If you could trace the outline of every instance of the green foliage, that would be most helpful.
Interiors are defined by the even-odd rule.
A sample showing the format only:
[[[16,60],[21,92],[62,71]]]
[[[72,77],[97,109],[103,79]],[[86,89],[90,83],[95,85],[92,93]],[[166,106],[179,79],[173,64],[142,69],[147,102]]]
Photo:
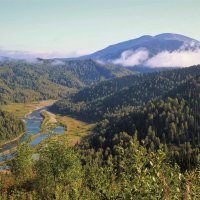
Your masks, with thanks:
[[[58,198],[58,200],[60,196],[65,197],[65,199],[78,199],[80,185],[81,183],[81,167],[80,162],[77,157],[72,148],[68,147],[68,144],[64,141],[61,143],[52,140],[48,142],[46,147],[45,147],[38,153],[40,154],[39,159],[36,163],[35,168],[38,181],[38,190],[41,199],[42,197],[51,199]]]
[[[24,132],[25,132],[25,126],[24,122],[18,119],[14,116],[11,114],[7,112],[3,111],[0,110],[0,140],[4,140],[4,141],[15,138],[16,137]]]
[[[23,144],[18,147],[16,157],[11,163],[11,174],[0,175],[2,184],[0,196],[5,199],[82,199],[86,200],[119,199],[139,199],[144,200],[167,199],[199,199],[200,189],[200,156],[199,152],[200,138],[200,71],[199,66],[189,68],[142,75],[137,75],[109,80],[82,90],[56,103],[52,108],[62,113],[69,112],[84,117],[88,116],[92,120],[102,119],[95,128],[95,134],[81,141],[79,145],[70,148],[65,140],[59,142],[51,139],[39,150],[39,159],[32,162],[31,151],[29,144]],[[69,83],[65,81],[66,74],[64,68],[56,66],[60,69],[51,76],[56,77],[55,83],[65,86]],[[68,62],[73,68],[81,77],[84,73],[85,69],[79,71],[74,62]],[[110,77],[105,68],[104,77]],[[43,61],[46,65],[53,61]],[[61,69],[63,76],[58,74]],[[91,80],[88,84],[95,83]],[[9,185],[8,180],[11,180]]]
[[[107,66],[99,64],[91,60],[79,61],[65,61],[43,60],[40,59],[34,62],[18,61],[10,61],[0,62],[0,104],[11,102],[28,102],[36,100],[51,99],[49,98],[56,99],[61,97],[65,97],[69,93],[88,85],[107,79],[119,76],[127,75],[133,73],[123,68],[111,66]]]
[[[185,194],[187,185],[186,182],[187,177],[182,173],[177,165],[173,167],[170,163],[169,159],[164,151],[160,149],[157,151],[149,153],[145,146],[141,146],[134,135],[126,147],[121,147],[121,144],[115,144],[115,155],[109,157],[106,161],[101,159],[103,158],[102,151],[100,148],[96,153],[91,152],[90,148],[82,154],[90,154],[89,159],[85,156],[86,168],[85,166],[86,171],[84,179],[87,180],[84,182],[89,190],[88,192],[91,199],[95,198],[96,199],[183,199]],[[191,186],[198,190],[198,186],[195,183],[194,179],[190,179]],[[193,190],[189,195],[190,199],[192,195],[198,195],[198,192]],[[89,160],[93,157],[92,161]]]
[[[28,142],[26,142],[19,145],[18,144],[17,150],[14,154],[14,159],[13,159],[8,163],[12,173],[16,178],[19,182],[26,179],[30,178],[30,177],[32,174],[32,168],[33,164],[32,155],[32,151],[30,146]]]
[[[144,139],[146,147],[151,151],[158,149],[161,143],[166,145],[167,143],[170,155],[180,164],[184,170],[196,165],[197,161],[197,156],[199,153],[199,149],[200,139],[199,141],[200,120],[199,116],[200,110],[199,104],[200,100],[200,77],[188,81],[170,93],[173,98],[166,97],[161,100],[156,100],[148,103],[146,106],[123,112],[117,112],[109,116],[97,125],[96,132],[101,133],[95,136],[92,140],[92,145],[97,148],[102,147],[105,149],[108,147],[113,149],[113,141],[117,133],[124,131],[131,135],[136,131],[138,134],[140,140]]]
[[[108,154],[107,160],[101,158],[105,157],[101,148],[95,151],[87,146],[87,141],[74,149],[68,146],[66,141],[60,142],[53,140],[49,140],[46,146],[41,149],[39,159],[32,165],[32,176],[27,176],[26,182],[13,181],[10,187],[2,189],[0,196],[1,198],[16,199],[68,199],[73,200],[83,199],[91,200],[95,199],[99,200],[106,199],[145,199],[175,199],[198,199],[199,191],[199,167],[187,173],[181,173],[180,169],[177,165],[172,166],[168,157],[161,147],[159,150],[150,153],[147,148],[139,143],[136,133],[132,138],[125,133],[122,133],[117,139],[121,143],[115,142],[115,155]],[[23,156],[25,148],[20,147],[18,152]],[[27,166],[24,161],[16,168],[24,169],[23,165]],[[13,176],[16,178],[17,174],[13,173],[10,175],[3,175],[9,178]],[[1,181],[3,180],[7,181],[1,177]],[[129,143],[126,139],[129,138]],[[19,170],[20,174],[23,171]],[[122,147],[122,143],[125,145]]]
[[[111,153],[113,153],[113,147],[116,140],[116,133],[127,132],[131,137],[136,131],[140,140],[144,139],[146,146],[150,152],[158,149],[161,144],[164,144],[165,148],[169,153],[173,160],[176,160],[184,170],[192,167],[196,165],[199,152],[200,138],[200,109],[199,105],[200,99],[200,66],[195,66],[190,68],[140,75],[134,75],[106,81],[80,91],[66,99],[61,100],[55,103],[51,109],[56,112],[69,114],[70,113],[81,118],[96,121],[103,119],[97,126],[95,130],[97,134],[92,138],[90,143],[93,148],[103,148],[105,152],[107,148],[111,148]]]
[[[143,74],[133,75],[113,79],[105,81],[83,89],[74,94],[71,95],[66,99],[61,100],[55,103],[52,108],[53,111],[64,114],[66,113],[70,113],[79,117],[86,118],[95,121],[105,118],[108,114],[116,112],[124,112],[120,109],[126,110],[131,108],[128,107],[133,107],[144,106],[148,102],[154,99],[162,98],[166,96],[170,92],[178,87],[193,77],[193,78],[200,74],[200,67],[198,66],[188,68],[147,74]]]

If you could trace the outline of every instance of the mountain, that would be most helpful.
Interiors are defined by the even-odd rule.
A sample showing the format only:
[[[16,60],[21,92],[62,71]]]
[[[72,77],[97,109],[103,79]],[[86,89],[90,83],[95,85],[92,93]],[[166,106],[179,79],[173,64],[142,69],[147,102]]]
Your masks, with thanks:
[[[128,75],[133,73],[121,67],[111,66],[107,65],[103,65],[91,60],[73,61],[62,61],[48,60],[38,59],[33,62],[29,62],[22,60],[5,60],[0,62],[0,103],[17,102],[23,102],[46,99],[52,98],[55,99],[63,97],[70,93],[82,88],[107,79]]]
[[[133,108],[143,106],[148,102],[154,99],[161,98],[165,96],[169,92],[174,89],[187,80],[198,75],[200,76],[200,66],[194,66],[187,68],[170,70],[170,71],[157,72],[145,74],[139,74],[122,77],[109,80],[87,87],[81,90],[74,94],[70,95],[67,99],[63,99],[56,102],[52,108],[56,112],[72,114],[80,117],[84,119],[93,120],[100,120],[104,118],[111,113],[117,112],[122,109],[133,107]]]
[[[104,157],[110,153],[114,156],[116,152],[116,143],[126,149],[125,144],[137,133],[138,139],[143,142],[150,152],[158,149],[162,143],[169,152],[170,156],[180,164],[183,169],[191,168],[197,161],[199,151],[200,139],[200,108],[199,104],[200,98],[200,65],[191,67],[161,72],[157,72],[146,74],[137,74],[105,81],[83,89],[65,99],[57,101],[50,109],[54,112],[71,115],[90,121],[97,122],[97,125],[94,130],[94,136],[89,138],[90,148],[103,150]]]
[[[5,111],[0,110],[0,141],[6,141],[6,140],[15,138],[19,135],[25,132],[25,125],[23,121],[18,119],[12,114],[9,113]]]
[[[159,148],[161,144],[164,145],[172,160],[176,160],[183,169],[189,169],[197,163],[200,149],[200,107],[198,102],[200,101],[200,76],[198,76],[190,79],[178,87],[167,94],[163,98],[152,101],[141,107],[133,109],[126,110],[126,112],[121,111],[107,117],[104,121],[100,122],[96,128],[97,134],[91,139],[91,145],[95,148],[103,148],[105,153],[107,148],[114,153],[115,151],[116,138],[123,137],[125,132],[130,136],[132,136],[137,133],[139,140],[142,141],[145,146],[150,151],[154,151]],[[123,138],[120,144],[123,145]],[[128,138],[126,137],[126,143]]]
[[[191,62],[185,61],[187,62],[175,61],[181,57],[183,57],[180,53],[188,53],[192,52],[197,53],[200,49],[200,42],[196,40],[182,35],[169,33],[166,33],[154,36],[147,35],[134,39],[123,42],[109,46],[106,48],[89,55],[83,56],[75,59],[89,59],[98,60],[104,63],[110,63],[127,67],[136,67],[143,68],[148,67],[154,68],[155,66],[158,70],[158,67],[181,67],[186,65],[187,67],[196,64],[200,64],[200,59],[194,62],[194,58],[191,58]],[[164,55],[162,56],[162,52],[168,55]],[[146,71],[145,69],[142,71]]]

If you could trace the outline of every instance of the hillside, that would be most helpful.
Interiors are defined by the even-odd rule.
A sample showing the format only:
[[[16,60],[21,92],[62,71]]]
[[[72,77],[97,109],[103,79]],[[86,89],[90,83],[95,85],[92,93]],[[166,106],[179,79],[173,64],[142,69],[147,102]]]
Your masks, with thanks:
[[[176,67],[180,67],[192,65],[199,64],[199,62],[195,62],[191,59],[187,60],[187,59],[181,62],[181,58],[185,55],[193,53],[199,55],[198,52],[200,48],[200,42],[192,38],[183,35],[170,33],[164,33],[155,36],[145,35],[135,39],[133,39],[115,44],[109,46],[92,54],[80,57],[77,59],[88,59],[99,60],[105,63],[120,65],[126,67],[132,68],[132,70],[140,71],[144,71],[160,70],[164,67],[167,68]]]
[[[88,86],[106,79],[131,74],[132,72],[120,67],[110,66],[99,64],[91,60],[79,61],[65,61],[44,60],[40,59],[33,62],[29,62],[17,60],[7,60],[0,63],[0,103],[15,102],[24,102],[37,100],[48,99],[52,98],[55,99],[66,96],[66,94],[73,92],[78,89]]]
[[[23,122],[15,117],[11,114],[7,112],[3,111],[0,110],[0,141],[4,141],[12,139],[23,133],[25,130],[25,126],[24,122]]]
[[[95,133],[93,138],[89,140],[89,148],[95,148],[98,152],[101,148],[104,154],[110,154],[115,155],[116,138],[118,137],[117,144],[123,148],[124,140],[126,141],[125,144],[137,133],[139,141],[144,140],[144,144],[149,151],[153,151],[159,149],[161,144],[165,145],[165,150],[168,151],[173,160],[177,161],[183,169],[192,168],[197,162],[197,156],[199,152],[200,138],[199,132],[200,128],[200,111],[199,107],[200,79],[200,66],[194,66],[189,68],[142,75],[134,75],[103,82],[91,87],[86,88],[66,99],[61,100],[57,102],[52,106],[52,110],[64,114],[72,114],[85,120],[100,121],[95,128]],[[125,135],[122,134],[124,131]]]
[[[93,86],[86,88],[70,96],[69,98],[58,101],[51,109],[55,111],[61,113],[70,113],[81,117],[85,119],[96,120],[103,119],[107,114],[115,112],[123,108],[132,106],[135,107],[144,105],[149,101],[153,99],[160,98],[164,96],[170,91],[174,89],[187,80],[200,74],[200,66],[195,66],[193,67],[187,68],[147,74],[141,74],[128,76],[114,79],[102,82]]]
[[[200,97],[200,76],[189,80],[167,94],[162,100],[155,100],[142,107],[136,109],[122,110],[111,115],[101,122],[100,122],[96,128],[97,135],[92,140],[92,145],[97,149],[101,147],[106,151],[107,148],[111,149],[112,153],[115,144],[114,141],[118,134],[125,132],[132,136],[137,133],[139,139],[144,141],[145,146],[151,151],[159,148],[160,144],[164,144],[172,156],[184,169],[189,168],[197,163],[197,157],[199,153],[200,143],[200,109],[199,105]]]

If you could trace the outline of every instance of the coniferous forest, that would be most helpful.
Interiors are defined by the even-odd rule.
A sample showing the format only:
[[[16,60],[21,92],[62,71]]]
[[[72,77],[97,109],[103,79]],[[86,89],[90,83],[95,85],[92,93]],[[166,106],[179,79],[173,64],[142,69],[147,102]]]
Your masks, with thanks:
[[[200,200],[200,11],[200,0],[70,0],[0,0],[0,167],[0,200]]]
[[[6,163],[10,169],[1,174],[1,181],[0,190],[2,199],[199,199],[200,195],[200,100],[200,66],[143,74],[135,74],[102,81],[67,94],[63,99],[59,100],[49,108],[51,112],[63,115],[70,115],[77,118],[95,123],[92,135],[84,138],[74,146],[70,145],[66,136],[60,141],[54,139],[46,139],[45,145],[36,151],[30,146],[29,141],[18,145],[14,158]],[[13,131],[17,134],[24,131],[24,124],[6,113],[2,112],[1,129],[1,139],[11,139]],[[27,79],[15,80],[16,84]],[[33,77],[36,72],[31,72]],[[33,158],[33,154],[38,155]]]
[[[200,11],[200,0],[70,0],[0,0],[0,167],[0,200],[200,200]]]
[[[15,60],[6,60],[0,62],[0,104],[4,104],[12,102],[27,102],[39,100],[50,99],[56,99],[64,97],[68,94],[73,92],[86,86],[111,78],[123,76],[134,73],[121,67],[112,66],[104,65],[98,63],[92,60],[74,61],[62,61],[48,60],[38,59],[33,61]]]
[[[21,120],[20,120],[11,114],[7,112],[3,111],[0,110],[0,141],[2,140],[4,141],[15,138],[16,137],[21,134],[25,131],[25,125],[23,121]]]

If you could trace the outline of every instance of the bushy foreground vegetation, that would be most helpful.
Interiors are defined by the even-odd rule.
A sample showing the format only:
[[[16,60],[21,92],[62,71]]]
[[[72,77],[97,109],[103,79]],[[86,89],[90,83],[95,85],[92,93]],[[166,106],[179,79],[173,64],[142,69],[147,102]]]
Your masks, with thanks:
[[[109,155],[107,159],[103,159],[101,147],[97,150],[87,148],[87,142],[75,148],[69,147],[66,141],[59,142],[51,139],[47,143],[39,152],[39,157],[35,155],[33,160],[31,147],[26,143],[19,145],[15,159],[10,162],[11,173],[1,173],[1,183],[0,187],[1,193],[1,199],[74,199],[126,199],[191,199],[198,200],[200,193],[200,168],[199,161],[196,169],[189,172],[182,173],[177,164],[172,165],[169,159],[161,148],[155,151],[149,152],[147,148],[139,143],[135,134],[129,141],[121,140],[125,146],[123,148],[115,144],[115,155]]]
[[[95,135],[93,139],[92,144],[97,147],[102,147],[106,151],[107,148],[113,148],[113,140],[116,136],[116,134],[124,131],[131,135],[137,132],[140,140],[144,139],[146,145],[148,149],[153,150],[159,148],[160,144],[164,144],[166,148],[170,152],[172,157],[178,162],[183,169],[189,169],[196,165],[196,160],[199,153],[200,137],[200,120],[199,116],[200,110],[199,104],[200,100],[200,77],[187,82],[184,87],[180,86],[180,90],[176,90],[176,94],[174,98],[167,97],[166,99],[149,102],[146,106],[130,110],[124,110],[124,112],[120,112],[109,116],[97,125],[96,132],[101,134]]]
[[[121,199],[127,200],[132,199],[167,199],[192,199],[196,200],[200,198],[200,155],[199,151],[200,139],[200,67],[195,66],[190,68],[142,75],[143,74],[109,80],[84,89],[54,104],[51,109],[62,114],[68,113],[96,122],[100,120],[94,130],[94,134],[83,140],[74,147],[69,146],[67,140],[60,138],[49,139],[38,147],[39,151],[33,150],[27,142],[19,145],[14,157],[8,164],[11,170],[5,170],[0,173],[1,183],[0,187],[2,199],[82,199],[86,200]]]
[[[95,132],[95,136],[91,139],[90,146],[93,148],[103,148],[103,155],[108,153],[113,154],[113,149],[118,132],[126,132],[130,137],[136,132],[140,141],[145,140],[145,145],[150,151],[158,149],[161,143],[163,144],[168,155],[180,165],[182,170],[190,169],[196,166],[199,152],[200,142],[200,65],[188,68],[142,75],[137,75],[119,78],[103,82],[91,87],[84,89],[73,95],[69,98],[58,101],[52,107],[53,112],[68,113],[84,118],[88,118],[94,121],[101,120],[96,127]]]

